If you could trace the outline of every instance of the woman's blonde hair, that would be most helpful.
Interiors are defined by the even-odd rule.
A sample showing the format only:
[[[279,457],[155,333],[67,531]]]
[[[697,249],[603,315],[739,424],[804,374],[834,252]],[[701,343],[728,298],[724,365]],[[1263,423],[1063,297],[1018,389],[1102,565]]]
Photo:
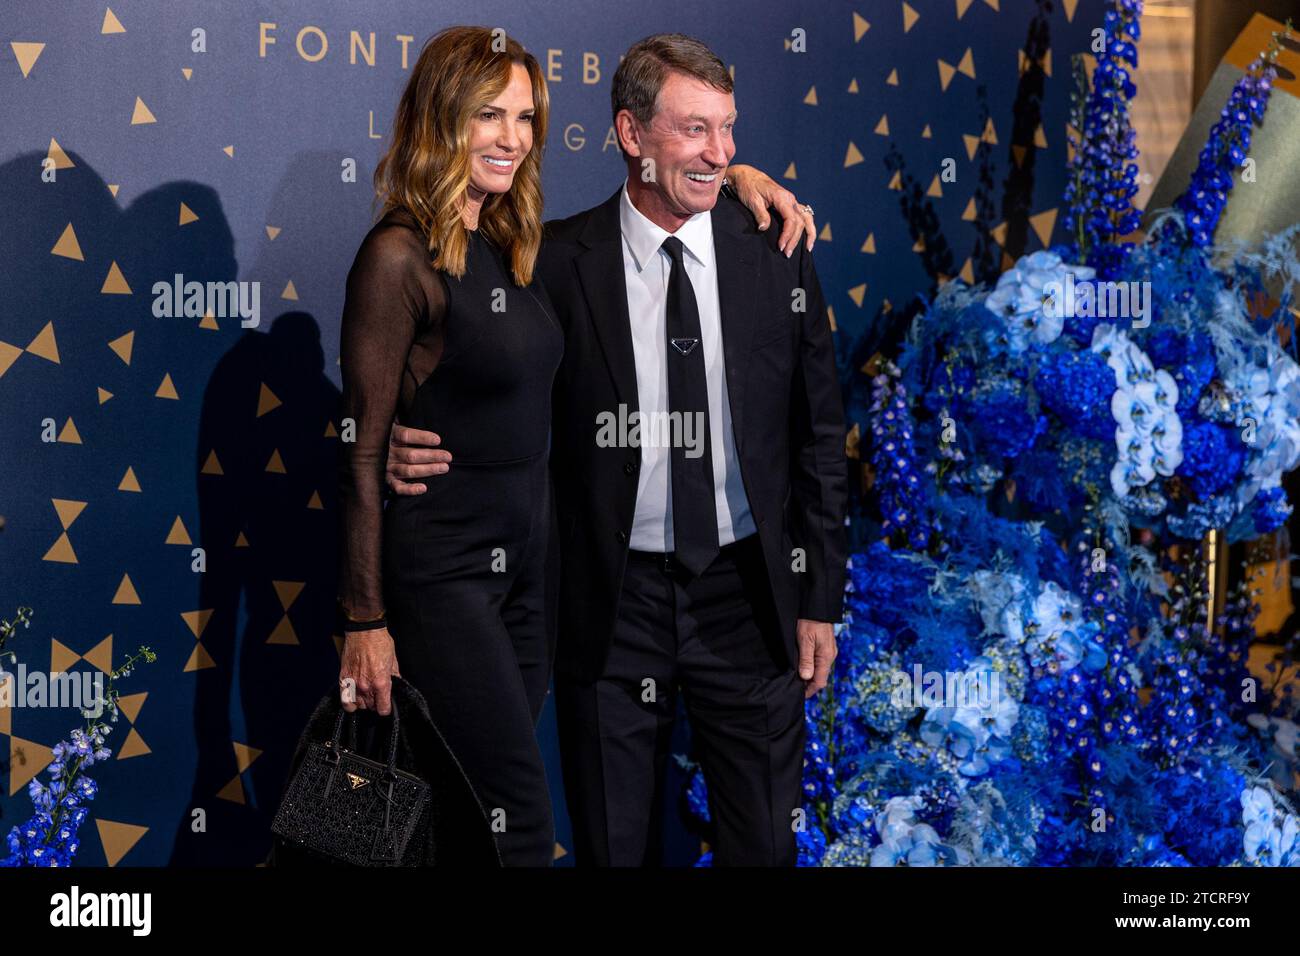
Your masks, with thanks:
[[[473,116],[509,86],[513,64],[523,64],[530,78],[534,105],[532,147],[520,165],[508,192],[486,196],[477,228],[507,253],[515,282],[522,287],[531,281],[542,237],[541,156],[547,128],[549,101],[545,80],[538,61],[514,39],[485,27],[455,26],[437,33],[424,44],[399,103],[393,124],[391,145],[377,166],[374,179],[377,196],[383,203],[383,213],[403,207],[417,220],[426,236],[436,267],[458,277],[464,275],[468,238],[460,212],[471,178],[470,133]]]

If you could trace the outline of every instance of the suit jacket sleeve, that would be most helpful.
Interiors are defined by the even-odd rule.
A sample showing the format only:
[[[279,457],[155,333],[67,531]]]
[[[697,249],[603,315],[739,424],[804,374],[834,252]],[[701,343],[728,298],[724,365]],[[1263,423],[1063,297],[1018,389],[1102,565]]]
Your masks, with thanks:
[[[799,283],[805,294],[805,312],[796,314],[800,330],[793,380],[790,418],[791,478],[790,526],[795,546],[805,549],[806,568],[799,576],[799,618],[838,623],[842,617],[848,539],[844,527],[847,492],[844,413],[827,309],[810,253],[799,244]]]

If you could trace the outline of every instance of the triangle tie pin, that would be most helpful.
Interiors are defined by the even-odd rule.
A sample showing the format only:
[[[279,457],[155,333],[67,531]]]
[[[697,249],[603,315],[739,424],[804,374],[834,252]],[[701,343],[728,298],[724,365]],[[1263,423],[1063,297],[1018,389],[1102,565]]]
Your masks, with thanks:
[[[683,355],[689,355],[697,345],[699,340],[695,338],[672,338],[671,343],[676,350]]]

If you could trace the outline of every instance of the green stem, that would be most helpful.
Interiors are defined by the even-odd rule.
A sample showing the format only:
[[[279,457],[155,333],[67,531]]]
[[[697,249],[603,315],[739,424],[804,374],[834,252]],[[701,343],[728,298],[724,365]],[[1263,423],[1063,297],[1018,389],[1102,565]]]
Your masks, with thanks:
[[[72,786],[79,775],[86,758],[78,755],[71,764],[65,764],[63,772],[50,783],[63,782],[63,791],[56,799],[51,815],[51,823],[45,836],[44,845],[52,845],[54,837],[66,815],[66,810],[62,798],[71,792]],[[156,660],[156,656],[149,647],[141,647],[138,653],[131,656],[118,668],[110,673],[107,686],[100,702],[110,712],[116,709],[118,693],[114,684],[139,661],[151,662]],[[95,736],[111,729],[108,724],[96,718],[88,718],[84,731],[92,746]]]

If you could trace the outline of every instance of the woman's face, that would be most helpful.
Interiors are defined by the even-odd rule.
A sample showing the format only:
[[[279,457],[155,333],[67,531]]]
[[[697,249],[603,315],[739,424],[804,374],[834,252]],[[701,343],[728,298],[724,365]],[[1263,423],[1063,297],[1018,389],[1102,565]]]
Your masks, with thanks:
[[[510,189],[517,169],[532,147],[534,107],[531,82],[526,68],[520,64],[512,64],[511,80],[505,90],[477,112],[471,121],[469,145],[471,157],[470,194],[476,199],[482,199],[485,194],[504,193]]]

